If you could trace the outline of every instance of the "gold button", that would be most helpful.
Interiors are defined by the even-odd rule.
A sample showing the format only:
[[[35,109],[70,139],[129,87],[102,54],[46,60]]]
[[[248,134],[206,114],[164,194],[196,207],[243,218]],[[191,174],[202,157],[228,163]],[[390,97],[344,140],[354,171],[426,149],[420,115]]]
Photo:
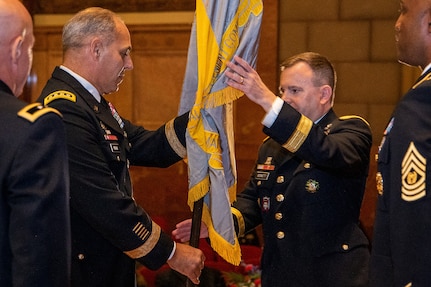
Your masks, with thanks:
[[[277,179],[277,183],[284,183],[284,176],[278,176]]]
[[[305,168],[307,169],[311,167],[310,163],[305,163],[304,165],[304,169]]]
[[[377,154],[375,154],[375,161],[378,162],[379,155]]]
[[[259,186],[263,183],[260,181],[258,181],[257,184]]]
[[[349,245],[347,244],[343,244],[342,247],[343,250],[346,251],[349,249]]]
[[[276,196],[276,200],[279,202],[285,201],[283,200],[285,199],[283,194],[279,194]]]
[[[284,232],[280,231],[279,232],[278,231],[276,235],[278,239],[283,239],[285,236]]]
[[[275,216],[276,221],[277,220],[281,220],[283,218],[283,214],[281,213],[276,213]]]
[[[78,254],[78,258],[79,260],[83,260],[85,258],[84,254]]]

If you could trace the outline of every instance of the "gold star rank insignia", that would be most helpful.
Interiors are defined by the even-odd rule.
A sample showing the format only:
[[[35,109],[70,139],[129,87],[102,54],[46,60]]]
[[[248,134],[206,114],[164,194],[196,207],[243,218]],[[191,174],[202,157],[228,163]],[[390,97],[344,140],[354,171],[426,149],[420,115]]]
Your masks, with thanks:
[[[426,159],[419,152],[415,146],[413,142],[411,142],[403,159],[401,167],[401,196],[403,200],[408,201],[414,201],[420,199],[426,195]]]

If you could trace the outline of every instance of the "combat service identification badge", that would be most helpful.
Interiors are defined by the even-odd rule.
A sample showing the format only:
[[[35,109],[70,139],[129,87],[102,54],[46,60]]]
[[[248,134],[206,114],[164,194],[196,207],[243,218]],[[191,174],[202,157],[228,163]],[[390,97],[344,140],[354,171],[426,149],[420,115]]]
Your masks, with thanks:
[[[414,201],[420,199],[426,195],[426,158],[423,157],[416,148],[413,142],[411,142],[403,159],[401,167],[401,196],[403,200],[408,201]]]
[[[317,180],[309,179],[306,183],[305,188],[307,192],[312,193],[316,193],[318,191],[319,187],[319,182],[315,181]]]

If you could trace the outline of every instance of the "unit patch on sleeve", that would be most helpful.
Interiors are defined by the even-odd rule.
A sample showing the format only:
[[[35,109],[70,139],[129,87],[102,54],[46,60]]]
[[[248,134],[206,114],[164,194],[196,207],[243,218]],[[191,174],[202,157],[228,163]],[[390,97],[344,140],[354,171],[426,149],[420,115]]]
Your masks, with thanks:
[[[415,146],[413,142],[411,142],[404,156],[401,167],[401,198],[406,201],[414,201],[420,199],[426,195],[426,159],[419,152]]]

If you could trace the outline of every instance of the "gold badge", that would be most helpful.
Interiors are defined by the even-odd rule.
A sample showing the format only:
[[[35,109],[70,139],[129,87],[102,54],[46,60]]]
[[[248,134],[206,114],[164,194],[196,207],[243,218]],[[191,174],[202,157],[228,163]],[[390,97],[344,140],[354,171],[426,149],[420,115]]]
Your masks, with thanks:
[[[317,192],[319,188],[319,184],[316,180],[310,179],[306,182],[305,188],[307,192],[311,193],[315,193]]]
[[[381,195],[379,196],[383,195],[383,181],[382,174],[379,172],[377,172],[376,177],[376,182],[378,194]]]
[[[327,136],[329,134],[332,126],[332,123],[328,124],[324,129],[324,132]]]
[[[408,201],[414,201],[420,199],[426,195],[426,159],[419,152],[415,146],[413,142],[411,142],[403,159],[401,167],[401,196],[403,200]]]

